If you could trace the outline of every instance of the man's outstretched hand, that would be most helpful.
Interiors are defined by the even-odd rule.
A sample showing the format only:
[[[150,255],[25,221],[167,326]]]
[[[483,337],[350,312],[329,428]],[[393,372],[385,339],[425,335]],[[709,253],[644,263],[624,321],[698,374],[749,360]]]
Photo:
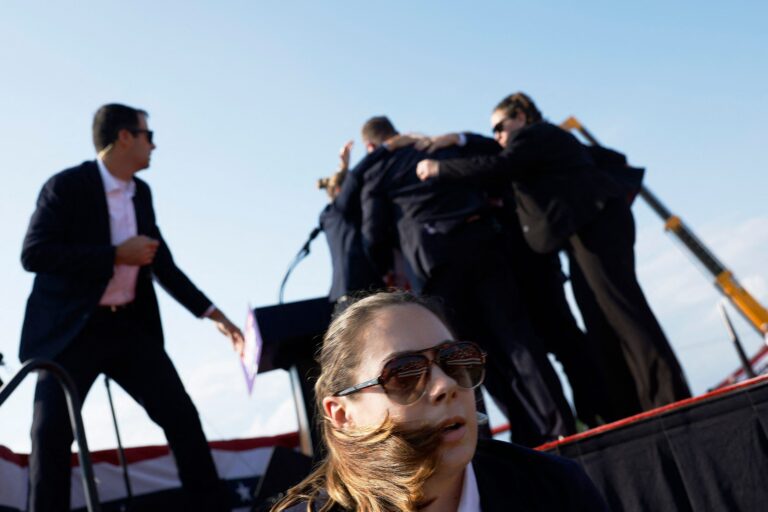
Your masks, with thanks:
[[[450,133],[439,136],[430,138],[431,143],[427,149],[427,153],[433,153],[438,150],[441,149],[457,145],[459,145],[461,139],[459,133]]]
[[[235,325],[217,308],[216,308],[210,313],[209,318],[215,322],[216,326],[220,332],[230,338],[234,349],[241,358],[243,356],[244,348],[244,336],[240,329]]]
[[[348,170],[351,152],[352,147],[354,143],[351,139],[345,143],[340,150],[339,155],[340,160],[339,167],[339,171],[344,171]]]
[[[385,146],[391,151],[411,146],[415,146],[417,150],[425,150],[431,143],[431,139],[424,135],[413,133],[406,134],[399,134],[391,137],[385,141]]]

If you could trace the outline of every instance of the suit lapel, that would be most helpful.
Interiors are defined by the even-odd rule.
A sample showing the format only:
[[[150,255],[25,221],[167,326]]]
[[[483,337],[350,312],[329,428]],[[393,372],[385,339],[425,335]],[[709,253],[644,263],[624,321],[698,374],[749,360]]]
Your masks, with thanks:
[[[149,197],[139,182],[135,180],[136,186],[136,191],[133,200],[136,217],[137,227],[138,234],[146,235],[150,235],[152,230],[152,222],[150,218],[150,210]]]
[[[88,187],[88,197],[92,197],[95,215],[93,217],[93,224],[95,231],[100,239],[104,240],[107,244],[111,243],[111,234],[109,218],[109,213],[104,185],[98,166],[95,161],[90,161],[86,163],[86,179]]]

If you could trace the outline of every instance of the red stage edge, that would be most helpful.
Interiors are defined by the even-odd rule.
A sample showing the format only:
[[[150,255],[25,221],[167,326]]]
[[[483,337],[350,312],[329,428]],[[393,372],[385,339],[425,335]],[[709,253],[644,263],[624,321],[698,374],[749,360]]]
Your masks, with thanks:
[[[552,450],[553,448],[600,435],[606,432],[626,427],[633,424],[677,410],[690,407],[739,390],[750,387],[768,380],[768,375],[764,375],[712,391],[703,395],[683,400],[645,412],[580,433],[555,441],[548,442],[535,448],[540,451]],[[493,430],[494,435],[509,430],[509,425],[502,425]]]

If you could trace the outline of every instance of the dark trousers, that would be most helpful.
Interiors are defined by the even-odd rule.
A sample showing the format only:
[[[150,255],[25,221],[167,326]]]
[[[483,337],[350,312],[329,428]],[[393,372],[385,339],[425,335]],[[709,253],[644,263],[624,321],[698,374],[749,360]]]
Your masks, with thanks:
[[[158,337],[146,334],[133,306],[114,312],[106,308],[98,308],[82,332],[55,360],[71,375],[82,401],[100,373],[104,373],[125,389],[147,412],[151,419],[163,429],[176,462],[187,502],[184,510],[221,510],[222,488],[195,408]],[[30,512],[70,510],[70,449],[73,437],[64,395],[56,378],[47,372],[40,372],[35,393],[33,425],[31,430],[32,446],[29,465],[30,473]]]
[[[631,210],[623,200],[616,199],[608,202],[599,215],[569,239],[569,254],[576,262],[606,321],[617,335],[630,372],[634,380],[640,405],[645,410],[657,407],[691,396],[681,367],[646,299],[636,278],[634,254],[635,228]]]
[[[640,404],[639,397],[635,381],[623,351],[621,339],[606,318],[597,301],[573,255],[569,253],[569,270],[570,280],[575,300],[581,314],[590,344],[596,353],[595,357],[603,371],[606,384],[605,389],[609,396],[610,402],[610,407],[607,412],[602,412],[601,416],[607,420],[612,421],[631,416],[642,412],[643,408]]]
[[[577,324],[566,298],[564,288],[564,279],[558,254],[540,254],[533,251],[525,241],[516,217],[507,224],[506,237],[512,266],[535,333],[542,341],[546,351],[554,355],[561,364],[571,386],[576,413],[580,420],[591,427],[598,426],[600,417],[607,422],[617,420],[625,416],[616,412],[612,404],[607,386],[607,380],[602,362],[591,338],[587,337]]]
[[[443,248],[450,251],[450,257],[432,271],[424,286],[424,294],[441,298],[445,304],[450,321],[459,337],[478,342],[488,353],[488,360],[485,385],[511,423],[513,441],[530,447],[573,433],[575,428],[572,412],[563,394],[559,381],[531,327],[499,237],[491,225],[481,220],[462,227],[450,235],[450,250],[447,245]]]

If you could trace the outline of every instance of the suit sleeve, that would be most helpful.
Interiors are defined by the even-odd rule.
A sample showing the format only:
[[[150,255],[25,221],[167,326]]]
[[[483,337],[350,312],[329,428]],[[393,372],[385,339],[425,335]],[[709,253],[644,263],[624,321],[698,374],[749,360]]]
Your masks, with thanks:
[[[502,148],[496,140],[482,135],[471,133],[465,133],[466,140],[466,144],[462,147],[462,151],[469,152],[470,156],[482,154],[492,155],[493,154],[498,154]]]
[[[354,216],[357,211],[359,216],[360,202],[360,194],[362,186],[358,172],[349,171],[344,179],[339,193],[336,197],[333,202],[335,209],[348,219]]]
[[[352,169],[347,173],[338,195],[334,200],[334,207],[348,219],[353,218],[359,214],[360,204],[360,196],[366,172],[376,166],[377,162],[379,162],[390,153],[386,147],[382,145],[375,150],[367,155]]]
[[[372,169],[368,170],[363,185],[361,194],[362,208],[362,218],[361,229],[365,251],[373,267],[380,276],[384,276],[393,266],[393,237],[391,221],[392,217],[390,201],[386,196],[383,181],[386,173],[383,165],[377,165]]]
[[[147,186],[146,193],[150,194],[149,199],[152,228],[151,237],[157,239],[160,244],[151,268],[154,277],[157,281],[173,298],[187,309],[194,315],[198,317],[202,316],[212,304],[211,300],[195,286],[182,270],[177,267],[170,250],[156,223],[153,209],[151,207],[151,195]]]
[[[57,175],[48,180],[41,190],[23,242],[21,261],[24,269],[31,272],[56,274],[88,279],[108,279],[113,275],[115,248],[111,245],[99,245],[73,242],[72,230],[77,228],[74,221],[76,204],[79,197],[73,180]]]
[[[527,139],[526,134],[522,134],[498,154],[477,154],[469,157],[443,160],[440,164],[439,179],[447,181],[457,181],[461,180],[478,184],[483,184],[502,178],[509,180],[519,180],[532,172],[537,156],[533,146]],[[489,148],[489,139],[476,135],[468,135],[465,151],[470,152],[486,153]]]

